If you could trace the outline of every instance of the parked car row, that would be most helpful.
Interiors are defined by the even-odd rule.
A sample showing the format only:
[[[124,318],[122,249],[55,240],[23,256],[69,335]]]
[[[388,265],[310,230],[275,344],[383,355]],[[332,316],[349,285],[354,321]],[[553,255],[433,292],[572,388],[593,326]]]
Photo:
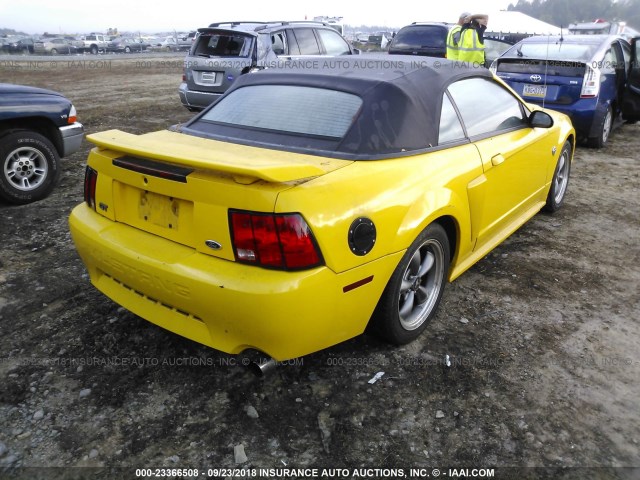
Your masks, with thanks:
[[[195,35],[195,31],[188,34],[169,36],[162,38],[136,38],[95,34],[85,36],[84,40],[69,36],[53,37],[48,37],[35,40],[29,37],[8,39],[0,37],[0,54],[29,54],[62,55],[86,53],[96,54],[101,53],[129,53],[140,52],[148,50],[177,52],[189,50],[192,45]]]
[[[226,91],[239,76],[252,70],[262,68],[279,59],[290,59],[309,56],[329,55],[333,56],[360,53],[351,44],[327,23],[306,22],[278,22],[272,23],[238,22],[217,23],[198,30],[198,35],[185,61],[185,68],[183,81],[179,88],[179,94],[182,104],[191,111],[197,111],[206,107]],[[393,38],[388,50],[388,54],[418,55],[444,58],[446,53],[446,38],[450,25],[442,23],[415,23],[401,29]],[[487,66],[513,44],[500,40],[487,38],[485,42],[487,57]]]
[[[89,38],[79,42],[79,44],[69,41],[69,46],[72,48],[66,53],[82,53],[86,52],[94,54],[101,53],[128,53],[145,51],[147,48],[147,44],[131,38],[119,37],[112,39]],[[45,53],[54,53],[52,52],[42,52]]]
[[[621,36],[593,35],[570,35],[565,37],[535,36],[525,39],[514,45],[506,41],[489,37],[484,39],[486,65],[527,101],[558,110],[568,115],[572,120],[580,138],[597,148],[604,147],[613,128],[625,121],[636,121],[638,90],[632,69],[632,45]],[[265,24],[250,22],[216,23],[198,30],[198,36],[185,60],[183,80],[178,90],[182,104],[191,111],[198,111],[206,107],[222,95],[240,75],[267,66],[276,60],[322,55],[346,55],[357,53],[342,36],[327,25],[316,22],[284,22]],[[388,54],[425,56],[446,58],[446,38],[451,25],[431,22],[415,22],[400,29],[393,38],[388,50]]]
[[[195,36],[195,32],[194,35],[188,36],[167,36],[157,41],[150,45],[150,49],[154,50],[175,52],[182,51],[188,51],[192,47]]]
[[[322,22],[302,21],[298,22],[273,22],[269,23],[249,22],[237,22],[215,23],[206,28],[200,28],[186,59],[183,80],[179,88],[179,94],[182,104],[191,111],[202,110],[223,94],[238,77],[253,70],[268,67],[279,60],[313,56],[338,56],[358,54],[348,41],[330,25]]]
[[[33,53],[37,54],[54,55],[66,54],[91,53],[96,54],[101,52],[106,53],[112,52],[123,53],[138,52],[146,50],[147,46],[145,44],[130,38],[118,38],[111,40],[78,40],[66,38],[49,38],[34,42],[33,47]]]
[[[147,44],[130,38],[117,38],[108,43],[106,48],[107,52],[123,53],[127,53],[140,52],[147,50]]]
[[[71,42],[73,41],[62,38],[50,38],[34,42],[34,53],[39,55],[46,54],[54,55],[65,54],[73,54],[78,53],[81,51],[78,46]]]
[[[33,47],[34,43],[33,39],[29,37],[24,37],[22,38],[0,38],[0,53],[5,54],[22,54],[33,53],[34,49]]]

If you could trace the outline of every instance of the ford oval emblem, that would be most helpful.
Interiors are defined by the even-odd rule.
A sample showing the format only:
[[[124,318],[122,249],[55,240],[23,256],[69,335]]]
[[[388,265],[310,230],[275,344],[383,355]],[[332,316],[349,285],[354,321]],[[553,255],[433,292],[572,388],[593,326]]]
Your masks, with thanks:
[[[223,246],[219,243],[213,240],[206,240],[205,243],[208,247],[214,250],[220,250],[222,247]]]
[[[534,74],[530,76],[530,80],[534,82],[540,82],[542,79],[541,75],[537,74]]]

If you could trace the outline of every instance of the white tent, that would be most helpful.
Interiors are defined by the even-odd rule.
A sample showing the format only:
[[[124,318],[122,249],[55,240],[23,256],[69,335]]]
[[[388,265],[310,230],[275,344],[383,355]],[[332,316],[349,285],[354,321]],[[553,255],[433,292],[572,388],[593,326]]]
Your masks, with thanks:
[[[536,19],[521,12],[513,11],[498,11],[496,12],[485,12],[489,15],[489,19],[487,29],[485,35],[487,36],[500,37],[508,35],[522,35],[526,36],[535,35],[559,35],[562,30],[558,27]],[[566,29],[563,32],[568,33]]]

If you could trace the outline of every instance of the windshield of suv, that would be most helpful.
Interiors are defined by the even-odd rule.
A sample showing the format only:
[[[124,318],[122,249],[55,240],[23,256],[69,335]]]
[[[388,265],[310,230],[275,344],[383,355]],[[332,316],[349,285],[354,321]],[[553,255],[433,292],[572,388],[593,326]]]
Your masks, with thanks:
[[[342,138],[351,126],[363,102],[361,98],[353,94],[339,91],[320,88],[288,85],[255,85],[239,88],[219,100],[201,119],[212,122],[271,131],[335,138]],[[302,116],[300,112],[309,112]]]
[[[193,54],[198,56],[211,57],[249,57],[251,53],[252,37],[235,32],[219,33],[204,33],[198,37],[196,48]]]
[[[438,26],[418,26],[401,29],[393,40],[393,48],[400,48],[419,49],[422,48],[438,48],[445,47],[446,41],[446,28]]]

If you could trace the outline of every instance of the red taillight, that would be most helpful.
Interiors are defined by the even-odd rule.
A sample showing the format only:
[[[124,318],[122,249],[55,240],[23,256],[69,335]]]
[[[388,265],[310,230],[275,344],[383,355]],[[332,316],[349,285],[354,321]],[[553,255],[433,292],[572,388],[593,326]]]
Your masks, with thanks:
[[[288,268],[303,268],[309,266],[314,266],[321,263],[321,258],[314,238],[309,227],[303,218],[298,214],[292,215],[283,215],[275,216],[277,228],[285,259],[286,264]]]
[[[96,206],[95,195],[97,179],[98,174],[95,170],[88,166],[87,166],[85,171],[84,190],[84,200],[92,209],[96,210]]]
[[[300,214],[266,214],[234,211],[230,211],[231,236],[237,261],[270,268],[295,270],[315,267],[322,263],[322,258],[312,233],[306,222]]]

